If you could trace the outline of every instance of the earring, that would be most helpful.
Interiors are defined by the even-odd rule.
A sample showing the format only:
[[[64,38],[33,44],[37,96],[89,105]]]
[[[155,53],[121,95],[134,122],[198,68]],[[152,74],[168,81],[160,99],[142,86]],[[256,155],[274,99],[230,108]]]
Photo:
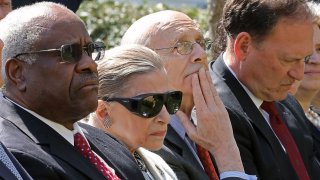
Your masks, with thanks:
[[[106,117],[103,122],[103,126],[106,128],[110,128],[112,124],[112,120],[111,120],[107,117]]]

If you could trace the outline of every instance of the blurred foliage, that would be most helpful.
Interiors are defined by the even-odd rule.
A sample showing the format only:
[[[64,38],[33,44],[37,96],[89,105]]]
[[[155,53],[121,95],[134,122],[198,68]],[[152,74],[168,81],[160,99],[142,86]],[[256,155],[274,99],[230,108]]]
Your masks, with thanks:
[[[110,48],[119,45],[122,37],[131,24],[141,17],[145,15],[159,11],[168,9],[177,10],[183,12],[200,24],[201,29],[206,32],[208,28],[207,21],[207,10],[191,7],[182,7],[178,8],[159,3],[157,4],[151,4],[146,1],[141,4],[134,4],[127,1],[123,2],[119,2],[112,0],[85,0],[81,5],[77,13],[80,17],[85,23],[90,35],[94,41],[99,40],[105,42],[107,48]]]

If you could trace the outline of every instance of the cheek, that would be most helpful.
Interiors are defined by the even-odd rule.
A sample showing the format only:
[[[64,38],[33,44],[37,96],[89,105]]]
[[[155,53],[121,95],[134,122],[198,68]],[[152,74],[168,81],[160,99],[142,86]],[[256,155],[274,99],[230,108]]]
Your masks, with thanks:
[[[116,128],[117,126],[117,133],[128,141],[127,143],[132,147],[141,147],[144,143],[145,145],[149,132],[149,125],[147,119],[139,118],[141,117],[136,116],[130,112],[125,110],[126,111],[113,111],[115,112],[112,112],[117,114],[115,125]]]

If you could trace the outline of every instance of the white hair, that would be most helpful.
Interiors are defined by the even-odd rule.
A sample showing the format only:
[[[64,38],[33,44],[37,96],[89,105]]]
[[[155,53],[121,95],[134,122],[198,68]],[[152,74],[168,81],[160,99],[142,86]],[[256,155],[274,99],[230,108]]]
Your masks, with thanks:
[[[320,17],[320,3],[312,1],[308,2],[307,3],[308,7],[310,8],[311,12],[314,17]]]
[[[50,26],[56,21],[60,14],[57,13],[57,9],[61,10],[65,13],[70,14],[70,13],[75,14],[70,10],[62,5],[50,2],[40,2],[32,5],[22,7],[11,12],[2,20],[0,22],[0,38],[4,43],[4,47],[2,53],[2,75],[5,85],[7,80],[5,73],[5,65],[8,60],[16,56],[17,54],[22,53],[29,52],[34,50],[34,45],[41,40],[42,34],[50,30]],[[24,56],[23,60],[30,64],[34,63],[37,56],[36,54],[33,54]]]

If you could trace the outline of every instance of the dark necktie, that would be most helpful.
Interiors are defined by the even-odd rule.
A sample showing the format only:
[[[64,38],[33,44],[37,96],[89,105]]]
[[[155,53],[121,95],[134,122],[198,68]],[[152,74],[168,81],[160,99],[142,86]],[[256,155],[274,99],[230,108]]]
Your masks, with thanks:
[[[108,168],[99,158],[91,149],[84,137],[79,133],[76,133],[74,136],[74,144],[75,148],[93,164],[98,170],[98,171],[102,173],[106,179],[111,180],[119,180],[119,178],[108,169]]]
[[[219,180],[218,176],[216,172],[211,159],[208,151],[199,145],[196,145],[198,154],[198,156],[200,160],[201,161],[207,175],[209,176],[210,180]]]
[[[282,120],[282,119],[275,106],[274,102],[268,102],[264,101],[261,106],[262,109],[266,111],[269,115],[270,120],[270,124],[272,128],[276,135],[279,139],[286,150],[288,157],[300,180],[308,180],[310,179],[305,167],[299,151],[295,142],[291,134],[286,126]]]

